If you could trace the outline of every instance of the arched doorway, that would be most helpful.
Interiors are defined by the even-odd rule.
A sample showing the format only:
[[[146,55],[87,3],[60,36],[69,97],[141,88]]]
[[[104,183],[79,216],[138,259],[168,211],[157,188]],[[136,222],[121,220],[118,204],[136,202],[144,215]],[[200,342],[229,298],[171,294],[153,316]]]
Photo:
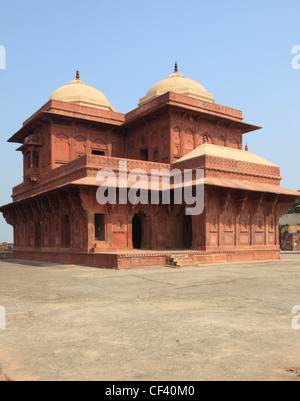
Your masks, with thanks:
[[[192,245],[193,236],[192,235],[192,217],[187,215],[184,218],[183,225],[184,223],[183,232],[183,238],[184,248],[187,249],[191,249]]]
[[[142,241],[142,223],[140,218],[139,215],[135,214],[132,220],[132,236],[133,248],[136,249],[141,249]]]

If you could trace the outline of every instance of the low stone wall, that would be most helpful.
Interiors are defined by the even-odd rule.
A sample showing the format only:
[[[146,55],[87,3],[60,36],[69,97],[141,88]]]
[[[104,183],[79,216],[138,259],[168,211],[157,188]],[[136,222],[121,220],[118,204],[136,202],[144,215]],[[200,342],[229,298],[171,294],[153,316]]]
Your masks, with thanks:
[[[196,265],[208,263],[252,262],[256,261],[275,260],[280,260],[280,253],[279,249],[258,249],[238,251],[221,251],[217,252],[201,251],[146,251],[127,253],[88,253],[54,252],[38,251],[29,251],[16,249],[14,255],[16,259],[56,263],[77,265],[111,269],[130,269],[150,267],[159,267],[166,266],[168,257],[173,256],[186,256],[189,260],[188,265]]]
[[[300,251],[300,214],[288,214],[281,217],[279,221],[280,231],[280,242],[281,250],[286,251]]]
[[[0,245],[0,259],[13,259],[13,244],[3,243],[1,244]]]
[[[283,225],[285,226],[280,226],[280,240],[281,250],[286,251],[300,251],[300,225]]]
[[[13,259],[13,256],[14,258],[13,252],[0,252],[0,259]]]

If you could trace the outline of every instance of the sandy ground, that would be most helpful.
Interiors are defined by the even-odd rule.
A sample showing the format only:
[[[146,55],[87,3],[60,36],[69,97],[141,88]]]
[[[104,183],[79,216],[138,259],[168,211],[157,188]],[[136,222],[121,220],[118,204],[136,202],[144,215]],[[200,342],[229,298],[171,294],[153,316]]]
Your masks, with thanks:
[[[9,261],[0,261],[0,304],[6,308],[6,330],[0,330],[0,381],[4,374],[12,380],[54,381],[75,380],[232,380],[300,380],[300,330],[292,329],[292,307],[300,304],[300,255],[283,254],[281,261],[237,264],[207,265],[180,269],[152,268],[123,271],[104,270],[85,267],[66,266],[33,262]]]

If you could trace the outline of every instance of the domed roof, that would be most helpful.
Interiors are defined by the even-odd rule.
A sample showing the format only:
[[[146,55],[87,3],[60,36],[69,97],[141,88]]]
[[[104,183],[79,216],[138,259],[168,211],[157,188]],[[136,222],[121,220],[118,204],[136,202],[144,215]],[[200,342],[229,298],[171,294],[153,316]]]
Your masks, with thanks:
[[[187,78],[178,72],[178,67],[176,62],[174,73],[165,79],[152,86],[144,98],[140,99],[139,106],[141,106],[157,97],[162,95],[168,92],[172,92],[188,96],[208,102],[214,103],[214,98],[212,94],[209,94],[203,86],[195,81]]]
[[[49,100],[56,100],[76,104],[100,109],[108,111],[116,111],[113,107],[102,93],[96,89],[88,85],[80,80],[79,72],[77,70],[76,79],[72,81],[66,85],[58,89],[52,93]]]

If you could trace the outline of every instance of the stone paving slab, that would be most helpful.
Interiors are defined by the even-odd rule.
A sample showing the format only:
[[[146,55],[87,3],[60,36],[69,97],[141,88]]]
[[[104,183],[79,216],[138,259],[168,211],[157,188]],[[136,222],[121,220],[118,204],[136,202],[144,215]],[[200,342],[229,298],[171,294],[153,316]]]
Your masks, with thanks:
[[[6,308],[6,330],[0,330],[0,367],[3,373],[12,380],[58,381],[71,380],[290,380],[300,380],[300,331],[292,329],[292,307],[300,304],[300,254],[284,254],[281,261],[196,266],[180,269],[158,268],[118,271],[35,262],[9,261],[0,261],[0,304]]]

